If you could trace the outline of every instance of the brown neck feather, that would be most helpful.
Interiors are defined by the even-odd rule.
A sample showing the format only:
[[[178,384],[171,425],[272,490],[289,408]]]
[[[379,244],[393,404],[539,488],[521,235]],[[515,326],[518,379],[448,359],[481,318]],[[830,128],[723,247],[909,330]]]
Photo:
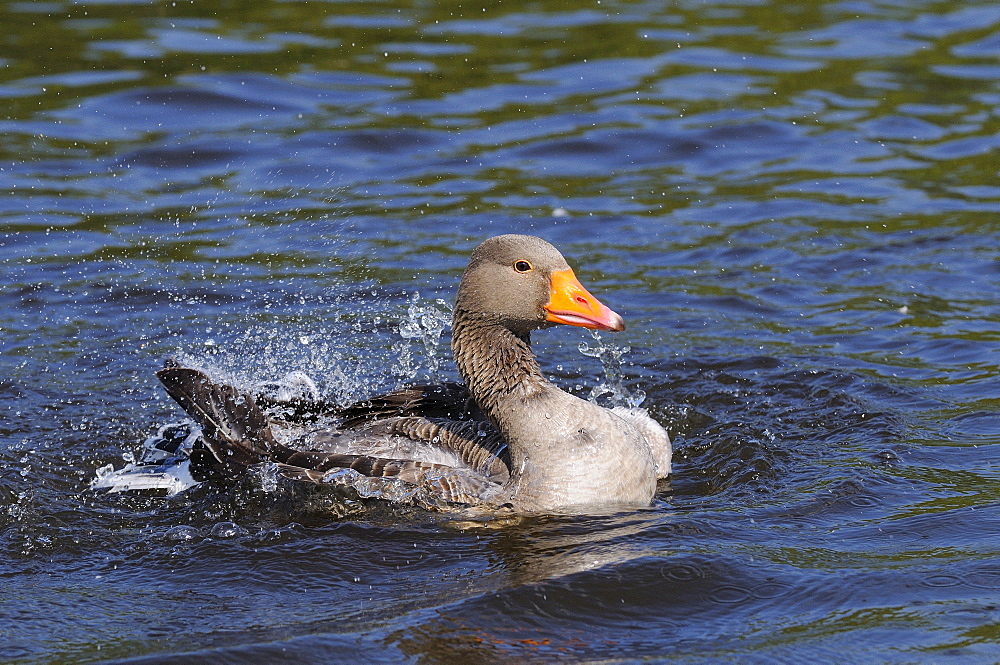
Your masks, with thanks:
[[[506,429],[505,404],[513,399],[521,402],[551,385],[544,377],[531,349],[528,334],[517,335],[495,318],[479,315],[456,309],[454,314],[452,344],[455,362],[471,394],[483,411],[502,432]]]

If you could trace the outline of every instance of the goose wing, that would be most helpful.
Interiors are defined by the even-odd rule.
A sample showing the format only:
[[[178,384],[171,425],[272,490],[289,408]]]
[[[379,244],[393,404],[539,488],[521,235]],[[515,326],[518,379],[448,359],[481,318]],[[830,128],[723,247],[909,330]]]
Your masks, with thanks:
[[[289,477],[317,481],[333,469],[352,469],[368,477],[395,478],[416,484],[430,485],[442,499],[468,503],[481,498],[488,488],[494,488],[509,477],[502,440],[487,423],[415,416],[400,416],[368,422],[350,433],[361,438],[395,436],[438,446],[455,454],[469,468],[456,469],[443,464],[411,459],[391,459],[369,455],[297,449],[277,441],[271,431],[271,424],[255,397],[230,386],[216,382],[203,372],[191,368],[169,367],[156,373],[166,390],[203,429],[203,443],[196,446],[191,455],[193,475],[198,479],[237,477],[251,465],[265,461],[278,462]]]

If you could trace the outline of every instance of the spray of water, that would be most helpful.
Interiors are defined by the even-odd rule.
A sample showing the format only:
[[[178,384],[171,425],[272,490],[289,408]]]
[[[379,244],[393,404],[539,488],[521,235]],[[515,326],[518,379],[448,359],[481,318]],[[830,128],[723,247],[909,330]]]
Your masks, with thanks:
[[[406,372],[410,380],[417,379],[422,367],[414,359],[411,347],[414,340],[422,346],[424,378],[433,381],[439,378],[441,358],[440,353],[440,338],[444,330],[451,326],[452,308],[447,302],[441,299],[432,302],[421,300],[419,293],[413,293],[407,311],[407,317],[401,321],[398,330],[403,339],[395,346],[401,363],[405,363]]]
[[[591,331],[596,343],[592,346],[586,342],[580,342],[579,351],[586,356],[596,358],[600,361],[604,371],[603,376],[598,378],[597,383],[592,389],[589,396],[590,401],[597,403],[602,400],[612,407],[620,406],[630,408],[638,408],[645,399],[646,393],[640,389],[630,390],[625,386],[622,368],[622,359],[631,349],[627,346],[620,346],[603,340],[598,331]]]

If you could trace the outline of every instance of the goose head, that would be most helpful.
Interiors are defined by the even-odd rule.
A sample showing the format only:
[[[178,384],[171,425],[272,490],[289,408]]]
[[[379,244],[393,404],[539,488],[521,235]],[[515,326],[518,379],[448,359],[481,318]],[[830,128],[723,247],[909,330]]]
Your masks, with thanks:
[[[608,331],[622,331],[625,327],[622,317],[603,304],[581,284],[561,253],[548,242],[533,236],[509,234],[489,238],[474,250],[462,278],[456,301],[455,315],[481,319],[502,325],[518,336],[525,338],[533,330],[561,324]]]

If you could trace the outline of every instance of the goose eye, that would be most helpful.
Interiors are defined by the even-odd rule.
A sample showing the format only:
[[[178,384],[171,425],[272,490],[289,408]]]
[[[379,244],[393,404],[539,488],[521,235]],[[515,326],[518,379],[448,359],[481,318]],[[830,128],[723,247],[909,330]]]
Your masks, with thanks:
[[[513,266],[514,270],[520,273],[524,273],[528,272],[532,270],[532,266],[529,262],[522,260],[514,262]]]

